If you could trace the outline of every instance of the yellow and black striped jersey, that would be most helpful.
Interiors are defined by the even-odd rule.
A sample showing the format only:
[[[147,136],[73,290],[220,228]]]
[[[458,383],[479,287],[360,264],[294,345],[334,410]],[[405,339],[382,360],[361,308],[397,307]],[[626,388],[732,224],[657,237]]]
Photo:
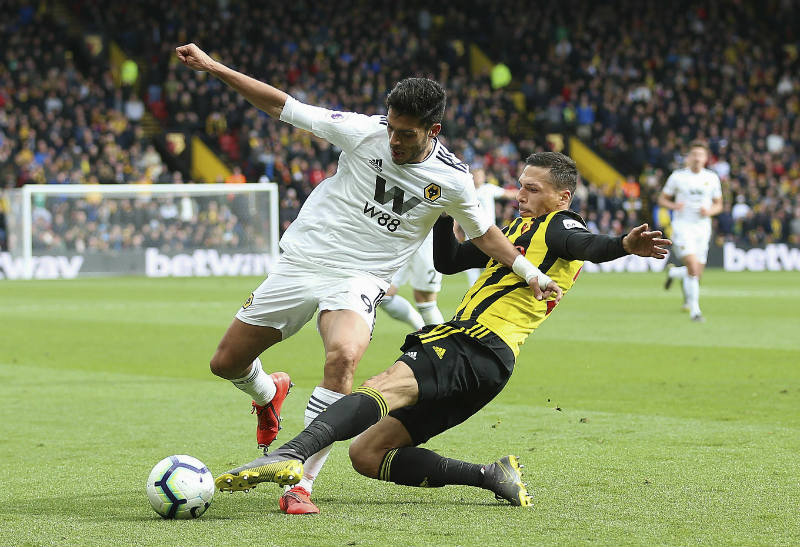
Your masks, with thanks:
[[[468,291],[458,307],[453,319],[457,321],[473,321],[495,333],[506,342],[516,355],[529,334],[541,324],[554,307],[553,300],[536,301],[529,285],[509,268],[492,259],[473,286]],[[543,217],[533,218],[517,218],[508,227],[506,236],[525,257],[560,286],[565,295],[572,286],[584,261],[564,259],[548,255],[548,248],[545,238],[547,227],[558,212],[553,212]]]
[[[448,324],[460,326],[465,334],[478,338],[487,330],[496,334],[518,355],[520,347],[531,333],[544,321],[555,307],[554,299],[537,301],[528,284],[507,267],[484,255],[470,242],[458,245],[452,234],[452,221],[443,220],[434,231],[434,256],[437,268],[444,273],[453,273],[482,262],[486,269],[464,296],[453,318]],[[585,259],[596,261],[610,260],[626,254],[622,248],[621,237],[598,236],[587,231],[582,217],[570,211],[560,210],[538,217],[520,217],[511,222],[504,230],[506,236],[525,257],[558,284],[566,295],[575,282]]]

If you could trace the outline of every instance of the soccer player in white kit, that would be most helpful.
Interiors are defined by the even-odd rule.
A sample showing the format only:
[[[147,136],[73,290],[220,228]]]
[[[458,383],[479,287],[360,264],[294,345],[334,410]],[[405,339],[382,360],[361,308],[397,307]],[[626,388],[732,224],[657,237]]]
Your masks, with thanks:
[[[368,345],[375,319],[375,309],[385,294],[393,275],[417,249],[443,211],[457,219],[480,249],[524,278],[539,300],[554,294],[560,299],[561,288],[523,257],[481,213],[468,168],[447,151],[438,139],[445,106],[445,92],[436,81],[411,77],[398,83],[387,98],[387,116],[373,116],[333,111],[299,102],[282,91],[236,71],[212,59],[193,43],[176,48],[176,55],[187,67],[212,74],[267,114],[324,138],[341,149],[337,172],[316,187],[279,243],[283,254],[268,278],[253,292],[236,315],[219,344],[210,364],[212,371],[252,397],[259,418],[258,443],[266,449],[278,433],[280,408],[291,384],[286,373],[265,374],[259,357],[266,349],[297,332],[318,310],[317,326],[325,348],[324,380],[312,392],[305,414],[306,425],[332,403],[351,391],[354,371]],[[287,513],[319,513],[309,497],[312,483],[327,458],[329,448],[312,456],[300,483],[281,497],[280,508]]]
[[[718,175],[714,171],[704,168],[708,158],[708,148],[703,141],[692,141],[686,161],[687,167],[673,172],[669,177],[658,199],[658,205],[673,211],[672,222],[673,231],[672,236],[674,252],[685,266],[670,268],[665,286],[668,289],[673,279],[681,279],[691,319],[697,322],[705,322],[699,304],[699,281],[705,267],[711,235],[711,217],[720,213],[723,208],[721,186]]]
[[[478,168],[473,170],[473,177],[477,198],[481,205],[481,209],[493,225],[496,224],[496,208],[495,203],[496,199],[502,198],[512,200],[516,199],[517,190],[506,189],[496,185],[486,183],[486,176],[483,168]],[[482,270],[481,268],[471,268],[466,271],[469,285],[472,286],[479,277]]]

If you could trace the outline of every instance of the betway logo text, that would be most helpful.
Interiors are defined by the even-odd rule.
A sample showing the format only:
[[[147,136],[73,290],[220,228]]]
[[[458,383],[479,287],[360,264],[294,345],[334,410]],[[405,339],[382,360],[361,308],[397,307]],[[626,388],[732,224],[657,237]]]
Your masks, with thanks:
[[[174,276],[178,277],[201,276],[266,275],[270,270],[274,259],[269,254],[220,254],[215,250],[197,250],[190,254],[178,254],[172,257],[162,254],[155,248],[147,248],[145,258],[145,274],[149,277],[161,277]]]
[[[745,270],[756,271],[763,271],[800,270],[800,249],[790,247],[785,244],[769,244],[764,248],[753,248],[748,250],[737,248],[734,243],[728,242],[723,245],[723,263],[725,271],[741,271]]]
[[[84,260],[82,256],[77,255],[72,257],[60,256],[33,256],[28,264],[23,257],[13,258],[10,253],[4,252],[0,254],[0,279],[64,279],[77,277]]]
[[[633,272],[662,271],[666,265],[666,260],[642,257],[635,255],[627,255],[614,260],[598,264],[586,261],[581,271],[586,272]]]

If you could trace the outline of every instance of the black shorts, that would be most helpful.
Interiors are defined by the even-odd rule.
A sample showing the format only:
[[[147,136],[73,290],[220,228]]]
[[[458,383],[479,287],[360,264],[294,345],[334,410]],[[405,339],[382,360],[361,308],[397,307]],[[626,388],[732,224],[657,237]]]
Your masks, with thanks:
[[[515,358],[511,349],[496,335],[486,329],[479,329],[484,335],[479,338],[468,335],[464,331],[474,330],[463,322],[449,322],[440,326],[429,326],[407,336],[401,350],[406,352],[398,358],[412,369],[419,385],[419,398],[415,405],[390,411],[389,415],[397,419],[406,427],[415,445],[423,443],[446,430],[461,423],[477,412],[494,398],[504,387],[512,374]]]

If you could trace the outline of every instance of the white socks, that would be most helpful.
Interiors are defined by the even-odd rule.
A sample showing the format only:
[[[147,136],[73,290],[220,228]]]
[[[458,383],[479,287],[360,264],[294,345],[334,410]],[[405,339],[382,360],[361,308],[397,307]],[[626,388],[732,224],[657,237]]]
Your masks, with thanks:
[[[685,286],[687,299],[687,303],[689,306],[690,315],[693,317],[702,314],[699,305],[699,280],[697,277],[686,275]]]
[[[331,404],[344,397],[344,394],[336,392],[317,386],[312,393],[305,411],[305,417],[304,424],[306,427],[322,412]],[[304,475],[297,485],[303,488],[310,493],[312,492],[313,482],[327,459],[333,445],[332,444],[308,458],[304,464]],[[286,492],[293,487],[288,486],[284,488]]]
[[[467,277],[470,287],[475,283],[482,272],[482,268],[473,268],[466,270]]]
[[[271,376],[264,372],[260,359],[256,358],[253,362],[249,371],[244,377],[231,380],[235,387],[236,387],[249,395],[257,405],[263,406],[272,400],[276,392],[276,386]]]
[[[688,274],[688,270],[686,266],[679,267],[675,267],[671,268],[668,272],[668,276],[671,278],[683,278]]]
[[[421,314],[415,310],[408,300],[398,294],[390,297],[384,297],[381,301],[380,306],[393,318],[407,323],[415,330],[422,328],[426,323]]]
[[[444,322],[443,316],[437,304],[437,301],[435,301],[417,303],[417,307],[421,316],[424,321],[424,325],[436,324],[437,325]]]

